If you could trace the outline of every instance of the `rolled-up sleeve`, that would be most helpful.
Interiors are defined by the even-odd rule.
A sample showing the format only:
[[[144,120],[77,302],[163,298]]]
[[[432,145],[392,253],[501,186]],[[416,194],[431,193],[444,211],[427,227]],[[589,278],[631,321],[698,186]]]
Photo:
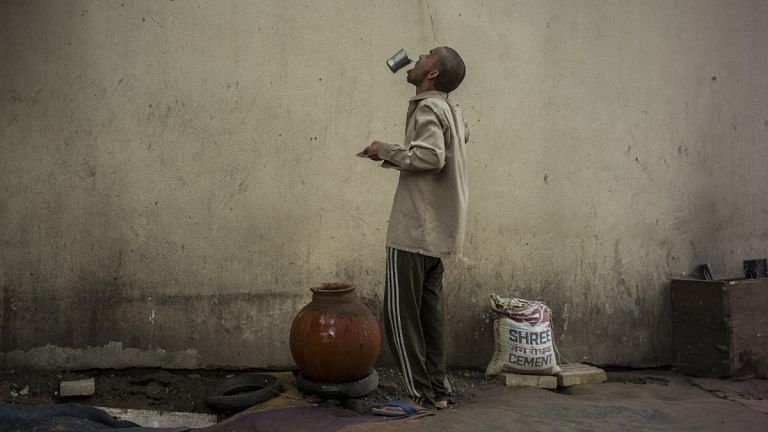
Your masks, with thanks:
[[[425,104],[418,107],[414,113],[414,134],[410,142],[403,145],[380,143],[379,157],[393,164],[395,168],[406,171],[440,170],[445,164],[445,146],[443,128],[438,116],[430,106]]]

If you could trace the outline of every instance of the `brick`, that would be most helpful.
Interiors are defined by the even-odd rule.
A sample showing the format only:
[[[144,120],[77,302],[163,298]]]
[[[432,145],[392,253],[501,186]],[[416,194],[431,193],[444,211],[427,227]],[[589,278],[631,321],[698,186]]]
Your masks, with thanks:
[[[598,384],[607,381],[607,376],[603,369],[581,364],[573,364],[571,365],[561,365],[561,371],[555,375],[556,377],[558,386],[565,387],[569,387],[574,385],[589,384]]]
[[[557,379],[553,376],[527,375],[508,373],[505,373],[498,375],[497,379],[506,386],[511,387],[531,387],[547,389],[555,389],[557,386]]]
[[[64,381],[60,383],[60,396],[64,397],[77,396],[89,396],[95,394],[95,381],[93,377],[89,379],[73,381]]]

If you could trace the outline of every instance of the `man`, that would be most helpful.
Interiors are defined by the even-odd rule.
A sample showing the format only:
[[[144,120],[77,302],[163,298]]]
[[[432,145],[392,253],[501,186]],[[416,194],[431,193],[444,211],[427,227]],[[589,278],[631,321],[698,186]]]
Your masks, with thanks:
[[[466,125],[459,107],[448,99],[448,94],[459,86],[465,76],[465,65],[457,52],[448,47],[439,47],[420,57],[412,69],[407,71],[407,81],[416,87],[416,95],[409,100],[404,144],[391,144],[375,141],[366,148],[362,154],[375,161],[384,160],[382,167],[400,170],[399,181],[395,195],[387,233],[387,267],[384,306],[385,328],[390,348],[403,376],[408,398],[391,402],[374,412],[381,415],[402,416],[432,408],[445,409],[452,395],[446,372],[442,291],[443,265],[441,258],[461,255],[462,251],[468,200],[465,148],[468,137]]]

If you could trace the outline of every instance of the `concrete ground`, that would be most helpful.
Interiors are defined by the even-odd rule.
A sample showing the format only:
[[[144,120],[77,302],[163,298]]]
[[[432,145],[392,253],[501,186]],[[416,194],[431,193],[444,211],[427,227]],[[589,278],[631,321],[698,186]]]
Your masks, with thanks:
[[[486,385],[477,389],[476,396],[466,404],[426,417],[370,423],[342,429],[346,432],[359,431],[440,431],[655,431],[768,431],[768,381],[755,379],[742,381],[722,380],[698,380],[667,372],[636,371],[609,375],[609,383],[575,386],[560,392],[530,388],[507,388],[500,385]]]

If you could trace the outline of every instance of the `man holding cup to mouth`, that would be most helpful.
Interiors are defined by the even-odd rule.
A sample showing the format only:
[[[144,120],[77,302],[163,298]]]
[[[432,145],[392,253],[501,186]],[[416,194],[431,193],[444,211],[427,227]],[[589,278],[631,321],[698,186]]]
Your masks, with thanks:
[[[467,128],[460,109],[447,95],[459,86],[465,75],[464,62],[456,51],[448,47],[438,47],[423,55],[407,73],[407,81],[416,87],[416,95],[409,100],[404,143],[393,144],[374,141],[362,151],[363,155],[375,161],[383,161],[382,167],[400,170],[399,180],[388,225],[384,318],[385,329],[390,348],[404,379],[407,396],[373,410],[377,414],[392,416],[405,416],[429,410],[446,408],[453,394],[447,378],[445,354],[444,309],[442,296],[443,258],[462,256],[468,198],[465,146],[468,140]]]

